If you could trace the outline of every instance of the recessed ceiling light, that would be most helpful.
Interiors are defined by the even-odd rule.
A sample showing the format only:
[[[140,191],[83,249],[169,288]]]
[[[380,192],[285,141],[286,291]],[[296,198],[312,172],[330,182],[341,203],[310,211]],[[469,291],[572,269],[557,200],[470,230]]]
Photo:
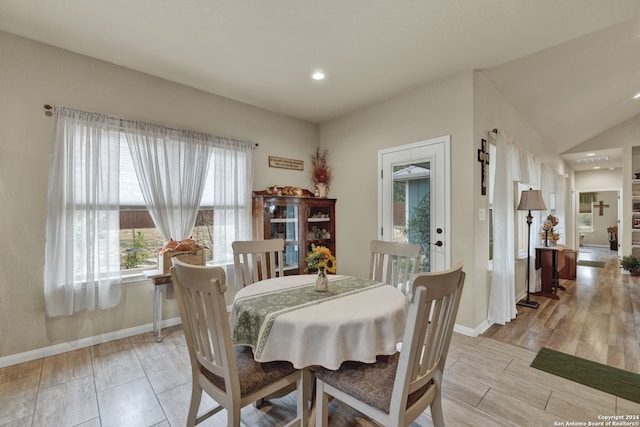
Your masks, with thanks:
[[[595,156],[595,153],[587,153],[586,156]]]
[[[602,167],[598,166],[594,166],[593,169],[599,169]]]
[[[640,98],[640,92],[638,93],[635,95],[634,95],[633,99],[637,99]]]
[[[325,79],[325,75],[324,73],[320,71],[315,71],[311,76],[312,79],[317,80],[321,80]]]

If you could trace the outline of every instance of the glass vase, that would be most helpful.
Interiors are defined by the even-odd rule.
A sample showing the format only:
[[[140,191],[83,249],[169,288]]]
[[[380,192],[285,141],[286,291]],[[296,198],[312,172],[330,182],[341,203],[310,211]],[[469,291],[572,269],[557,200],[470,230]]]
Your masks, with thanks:
[[[328,289],[329,281],[324,268],[320,267],[319,269],[318,267],[318,273],[315,284],[315,290],[319,292],[324,292],[328,291]]]

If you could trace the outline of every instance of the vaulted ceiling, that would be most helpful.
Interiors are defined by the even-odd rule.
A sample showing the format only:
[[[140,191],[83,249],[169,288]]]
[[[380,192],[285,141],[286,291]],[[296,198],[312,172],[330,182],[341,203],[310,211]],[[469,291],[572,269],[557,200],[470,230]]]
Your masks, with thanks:
[[[639,114],[640,102],[632,97],[640,91],[640,2],[636,0],[413,0],[398,2],[386,0],[275,0],[225,0],[114,0],[107,2],[84,0],[1,0],[0,5],[0,29],[15,34],[277,112],[318,124],[440,77],[479,68],[491,82],[559,154]],[[309,76],[318,69],[328,75],[324,81],[313,81]]]

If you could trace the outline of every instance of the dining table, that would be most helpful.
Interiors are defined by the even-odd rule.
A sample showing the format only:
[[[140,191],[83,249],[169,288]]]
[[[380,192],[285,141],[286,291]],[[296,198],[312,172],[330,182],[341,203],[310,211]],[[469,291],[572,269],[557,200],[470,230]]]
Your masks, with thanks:
[[[329,286],[326,292],[315,291],[316,275],[309,274],[284,276],[260,281],[238,290],[232,304],[230,319],[233,343],[237,345],[247,345],[253,349],[255,360],[259,362],[289,361],[298,369],[321,366],[336,371],[344,361],[375,362],[378,355],[389,355],[397,352],[397,344],[402,340],[409,304],[408,297],[397,288],[372,280],[343,275],[329,275]]]

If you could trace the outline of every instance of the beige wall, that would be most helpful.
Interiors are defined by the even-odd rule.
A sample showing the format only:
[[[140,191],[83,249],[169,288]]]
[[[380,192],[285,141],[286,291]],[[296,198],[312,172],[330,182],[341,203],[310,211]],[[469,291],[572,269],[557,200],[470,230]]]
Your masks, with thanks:
[[[275,184],[310,187],[307,172],[268,168],[267,157],[271,155],[304,160],[307,167],[309,156],[318,145],[318,125],[297,120],[120,67],[0,32],[0,127],[2,131],[0,165],[0,194],[3,204],[0,214],[0,234],[4,243],[0,247],[0,357],[65,343],[72,347],[77,340],[150,324],[152,320],[152,286],[148,281],[124,285],[122,304],[111,310],[85,313],[63,319],[49,320],[44,318],[43,276],[47,195],[47,176],[52,120],[44,114],[43,104],[49,103],[119,116],[248,140],[259,143],[256,153],[254,188],[259,189]],[[178,316],[174,300],[165,304],[165,319]]]
[[[377,190],[379,173],[377,169],[378,150],[429,139],[445,135],[451,135],[452,179],[452,204],[451,243],[452,264],[459,260],[463,261],[467,277],[457,321],[458,325],[472,329],[486,317],[486,310],[477,310],[476,301],[483,298],[476,295],[478,278],[474,276],[476,256],[472,242],[474,234],[474,211],[468,207],[477,189],[475,183],[475,156],[472,124],[473,112],[473,77],[470,71],[417,87],[378,104],[320,125],[320,145],[329,150],[335,173],[335,180],[331,190],[331,197],[337,197],[337,251],[340,273],[366,275],[369,267],[368,248],[369,241],[377,238],[378,216]]]

